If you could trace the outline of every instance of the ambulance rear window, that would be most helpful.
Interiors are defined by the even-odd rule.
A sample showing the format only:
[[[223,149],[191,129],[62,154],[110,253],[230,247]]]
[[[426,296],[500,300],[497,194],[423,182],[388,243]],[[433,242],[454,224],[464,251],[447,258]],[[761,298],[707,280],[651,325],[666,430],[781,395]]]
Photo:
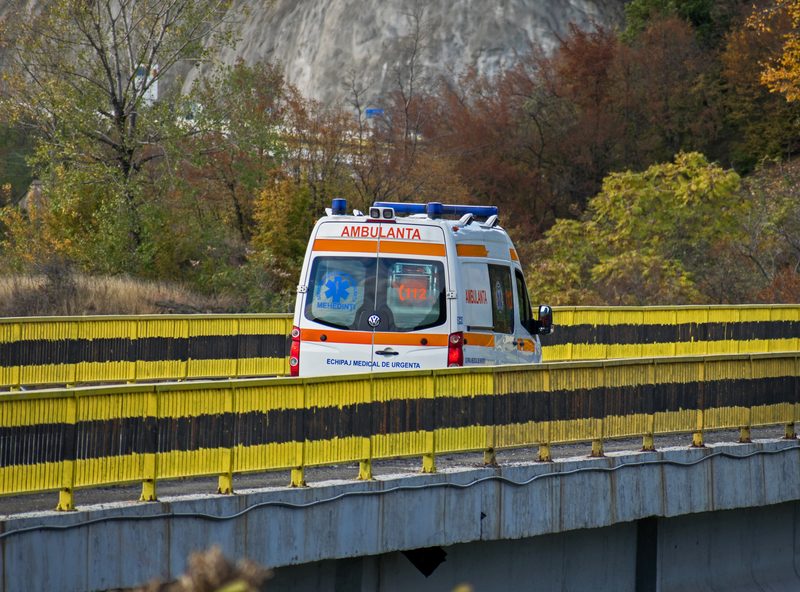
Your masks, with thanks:
[[[345,329],[354,328],[357,314],[363,307],[367,290],[369,292],[368,303],[374,298],[374,282],[376,259],[369,258],[318,257],[313,261],[305,308],[306,317],[324,324]]]
[[[314,258],[311,268],[304,310],[306,319],[337,328],[364,331],[390,331],[405,332],[441,325],[446,321],[445,275],[443,262],[369,257],[321,257]],[[369,318],[375,314],[380,320],[376,326],[370,325]]]
[[[379,289],[379,299],[383,299],[393,318],[393,330],[402,331],[420,329],[444,323],[446,317],[446,311],[444,293],[444,269],[442,263],[427,261],[407,261],[391,259],[381,259],[382,274]]]

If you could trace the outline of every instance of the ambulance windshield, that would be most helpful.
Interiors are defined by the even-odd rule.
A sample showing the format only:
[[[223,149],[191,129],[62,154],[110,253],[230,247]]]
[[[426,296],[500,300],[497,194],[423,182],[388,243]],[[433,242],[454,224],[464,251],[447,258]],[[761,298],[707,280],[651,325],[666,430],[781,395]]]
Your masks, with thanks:
[[[446,308],[444,266],[441,262],[389,258],[317,257],[312,264],[304,313],[308,319],[334,327],[364,331],[412,331],[443,324],[446,319]],[[367,321],[372,314],[380,317],[380,323],[374,328]]]

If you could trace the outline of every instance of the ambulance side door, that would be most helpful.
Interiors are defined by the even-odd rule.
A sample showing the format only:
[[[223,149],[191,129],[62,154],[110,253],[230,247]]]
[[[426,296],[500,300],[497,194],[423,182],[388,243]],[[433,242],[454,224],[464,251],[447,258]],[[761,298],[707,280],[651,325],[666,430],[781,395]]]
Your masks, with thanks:
[[[541,348],[538,337],[530,333],[528,328],[533,327],[533,317],[526,286],[522,272],[515,268],[515,277],[518,317],[519,321],[515,331],[515,337],[518,359],[518,363],[535,363],[541,361]]]
[[[487,264],[483,262],[460,262],[461,288],[463,292],[462,300],[466,330],[464,334],[464,366],[490,366],[496,364],[496,359],[491,300],[489,292],[489,280]]]
[[[512,280],[511,268],[507,265],[488,263],[489,286],[494,338],[494,351],[497,364],[517,364],[518,360],[515,331],[514,287]]]

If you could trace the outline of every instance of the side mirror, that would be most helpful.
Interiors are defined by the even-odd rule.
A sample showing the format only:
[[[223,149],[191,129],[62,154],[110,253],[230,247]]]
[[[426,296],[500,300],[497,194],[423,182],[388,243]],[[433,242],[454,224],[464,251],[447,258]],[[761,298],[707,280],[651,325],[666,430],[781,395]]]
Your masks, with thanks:
[[[541,335],[547,335],[553,332],[552,310],[550,306],[546,305],[540,305],[539,308],[538,333]]]

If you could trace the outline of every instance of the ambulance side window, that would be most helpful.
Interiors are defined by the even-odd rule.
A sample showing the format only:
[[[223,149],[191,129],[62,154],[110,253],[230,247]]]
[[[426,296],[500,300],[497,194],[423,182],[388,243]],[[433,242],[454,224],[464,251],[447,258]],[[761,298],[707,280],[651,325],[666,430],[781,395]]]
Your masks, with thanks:
[[[531,329],[533,317],[526,286],[523,275],[519,270],[515,269],[515,273],[517,293],[517,297],[519,308],[520,323],[523,328],[532,333]]]
[[[510,268],[502,265],[490,265],[488,264],[492,306],[492,319],[495,333],[505,333],[509,334],[513,333],[514,327],[513,290]]]

